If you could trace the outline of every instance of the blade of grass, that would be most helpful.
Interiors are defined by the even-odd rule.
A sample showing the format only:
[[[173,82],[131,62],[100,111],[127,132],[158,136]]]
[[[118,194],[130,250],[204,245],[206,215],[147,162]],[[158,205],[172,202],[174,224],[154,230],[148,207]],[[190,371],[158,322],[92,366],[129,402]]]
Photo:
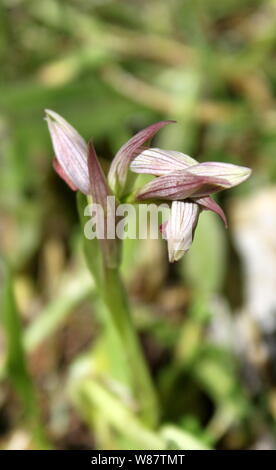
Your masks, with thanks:
[[[203,441],[189,432],[185,430],[180,429],[175,426],[169,424],[164,426],[161,430],[161,435],[166,441],[171,443],[173,449],[178,448],[176,449],[191,450],[207,450],[211,448]]]
[[[2,317],[7,347],[6,368],[7,376],[21,400],[23,411],[23,419],[30,428],[34,441],[37,447],[45,449],[50,447],[44,432],[41,421],[37,397],[33,382],[28,370],[23,343],[23,333],[20,316],[16,304],[13,289],[12,275],[10,271],[6,269],[4,284],[2,303]]]
[[[48,337],[54,334],[57,329],[64,323],[68,315],[86,298],[93,292],[93,284],[91,278],[87,276],[82,276],[78,275],[74,281],[72,280],[66,284],[64,288],[54,300],[45,306],[45,308],[41,311],[39,316],[35,319],[25,331],[23,337],[24,346],[28,352],[32,351]]]
[[[82,382],[77,386],[72,385],[71,391],[73,400],[87,421],[91,423],[93,429],[94,427],[94,410],[100,410],[101,414],[113,429],[123,436],[127,436],[136,446],[135,448],[142,449],[166,449],[166,442],[155,433],[146,427],[135,415],[132,411],[128,408],[113,394],[107,390],[105,386],[94,380],[89,379]],[[90,409],[90,413],[86,412]]]

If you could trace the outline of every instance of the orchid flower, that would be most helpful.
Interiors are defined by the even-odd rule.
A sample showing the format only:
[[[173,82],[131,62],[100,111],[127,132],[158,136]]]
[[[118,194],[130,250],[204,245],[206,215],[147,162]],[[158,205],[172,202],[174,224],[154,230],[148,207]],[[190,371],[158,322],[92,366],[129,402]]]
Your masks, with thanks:
[[[115,211],[117,216],[117,204],[129,200],[137,204],[154,200],[158,201],[167,200],[170,206],[169,219],[161,227],[168,244],[169,260],[174,263],[190,248],[201,210],[205,209],[214,211],[226,222],[224,212],[212,198],[211,194],[233,187],[248,178],[252,170],[239,166],[215,162],[199,163],[189,156],[179,152],[162,150],[149,147],[151,139],[162,127],[175,121],[161,121],[149,126],[134,136],[120,148],[113,160],[107,178],[104,174],[92,142],[87,143],[79,133],[62,117],[54,111],[46,110],[46,118],[55,154],[53,165],[54,169],[73,191],[79,191],[78,200],[82,223],[86,201],[85,195],[101,208],[100,226],[105,236],[91,242],[85,239],[85,253],[87,262],[95,282],[95,287],[108,313],[103,316],[106,331],[113,331],[117,339],[111,344],[115,357],[127,357],[129,361],[122,361],[122,369],[113,373],[112,360],[107,359],[105,373],[110,374],[110,379],[116,382],[122,377],[123,385],[135,406],[137,418],[141,418],[143,427],[154,430],[160,421],[159,405],[155,390],[132,320],[125,291],[118,267],[121,242],[117,232],[113,238],[108,236],[109,210],[109,195],[115,203]],[[140,173],[146,173],[156,177],[140,189],[134,189],[134,181]],[[104,352],[106,337],[101,348]]]
[[[95,196],[92,193],[97,190],[98,185],[103,185],[103,180],[106,191],[106,195],[113,193],[119,198],[124,194],[127,182],[128,170],[129,165],[134,156],[141,153],[146,143],[164,126],[175,121],[161,121],[149,126],[138,133],[121,147],[113,159],[108,176],[108,185],[99,164],[97,156],[92,144],[90,144],[90,152],[88,152],[88,145],[83,138],[65,119],[55,112],[51,110],[45,110],[46,114],[46,118],[55,154],[53,165],[55,170],[59,175],[69,186],[72,190],[79,190],[85,194]],[[93,175],[91,179],[89,176],[89,166],[97,161],[97,170]]]
[[[149,126],[138,133],[119,149],[112,162],[107,179],[103,172],[92,143],[87,144],[77,131],[63,118],[54,111],[46,110],[46,118],[55,153],[53,164],[54,168],[59,175],[69,186],[73,190],[79,190],[84,194],[92,196],[94,202],[100,204],[106,212],[107,196],[114,194],[118,200],[124,197],[131,188],[130,183],[134,184],[129,168],[132,172],[132,176],[141,173],[146,173],[157,177],[140,189],[136,195],[136,201],[164,200],[172,201],[170,217],[162,229],[168,242],[169,258],[171,262],[178,260],[190,247],[201,209],[211,210],[219,215],[227,226],[226,217],[221,207],[209,196],[213,193],[236,186],[247,179],[252,171],[248,168],[219,162],[209,162],[199,163],[188,155],[175,151],[168,151],[148,147],[150,139],[163,127],[176,121],[161,121]],[[104,251],[108,251],[107,240],[104,244]]]
[[[55,112],[51,110],[46,110],[46,118],[55,154],[53,162],[53,167],[58,174],[68,185],[74,191],[79,190],[83,193],[92,197],[93,203],[99,204],[103,208],[105,217],[103,230],[104,232],[107,225],[107,197],[113,195],[118,199],[122,198],[130,188],[128,178],[129,174],[128,169],[130,163],[134,156],[140,153],[157,131],[167,124],[174,121],[161,121],[149,126],[138,133],[120,148],[114,158],[109,171],[108,178],[105,177],[92,142],[86,143],[82,136],[65,119]],[[101,243],[103,250],[105,260],[109,265],[116,264],[116,241],[105,238]]]
[[[173,262],[179,260],[192,244],[193,236],[198,220],[201,209],[210,210],[218,214],[222,219],[227,228],[226,217],[221,207],[211,198],[210,194],[233,187],[243,182],[250,176],[251,172],[250,168],[219,162],[209,162],[199,163],[194,159],[182,153],[174,151],[166,151],[156,148],[150,148],[144,150],[133,159],[129,168],[136,173],[147,173],[157,177],[139,190],[136,196],[139,201],[147,201],[157,199],[172,201],[170,216],[168,222],[160,228],[168,242],[169,261]]]

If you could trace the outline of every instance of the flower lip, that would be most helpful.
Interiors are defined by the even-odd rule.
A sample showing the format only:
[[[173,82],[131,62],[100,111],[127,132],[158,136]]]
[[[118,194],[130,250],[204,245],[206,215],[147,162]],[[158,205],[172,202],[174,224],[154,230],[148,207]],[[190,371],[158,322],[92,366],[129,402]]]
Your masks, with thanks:
[[[170,216],[168,221],[164,228],[165,235],[167,239],[168,245],[169,261],[174,262],[179,260],[185,252],[189,250],[193,240],[194,231],[196,227],[200,210],[199,205],[191,201],[174,201],[172,204]]]

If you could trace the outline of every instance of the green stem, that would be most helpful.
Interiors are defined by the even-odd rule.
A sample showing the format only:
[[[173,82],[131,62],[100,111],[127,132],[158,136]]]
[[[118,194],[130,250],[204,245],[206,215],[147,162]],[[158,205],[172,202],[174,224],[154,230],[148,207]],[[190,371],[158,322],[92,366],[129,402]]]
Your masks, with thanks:
[[[106,267],[105,272],[105,281],[102,290],[103,299],[108,309],[109,315],[108,321],[113,324],[120,339],[123,350],[126,357],[126,361],[129,367],[131,379],[131,383],[134,395],[137,400],[141,416],[146,424],[153,426],[157,425],[158,417],[158,404],[154,388],[135,329],[132,320],[129,310],[126,293],[120,276],[118,268],[110,268]]]
[[[120,363],[121,369],[122,375],[127,378],[127,385],[131,387],[131,391],[137,402],[141,416],[146,424],[154,427],[158,421],[158,406],[155,392],[150,375],[132,320],[129,310],[127,295],[120,277],[119,268],[110,267],[104,258],[99,240],[95,238],[90,240],[84,237],[84,249],[87,263],[91,273],[93,275],[98,292],[106,307],[107,313],[107,317],[102,319],[105,323],[106,329],[112,339],[116,335],[115,341],[111,346],[115,348],[114,357],[118,352],[118,357],[126,359]],[[86,223],[84,213],[87,203],[87,199],[80,191],[77,195],[78,208],[81,222],[83,227]],[[117,249],[120,250],[120,240],[117,240],[118,244]]]

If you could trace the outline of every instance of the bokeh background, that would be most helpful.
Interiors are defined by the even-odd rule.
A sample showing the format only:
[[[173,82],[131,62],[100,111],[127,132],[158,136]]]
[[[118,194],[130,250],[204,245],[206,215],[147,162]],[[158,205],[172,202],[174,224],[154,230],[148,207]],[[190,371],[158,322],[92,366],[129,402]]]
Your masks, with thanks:
[[[0,5],[0,253],[1,319],[0,326],[0,445],[2,449],[55,448],[61,449],[128,448],[105,424],[96,428],[92,404],[70,394],[70,385],[83,359],[91,356],[101,330],[101,311],[82,254],[75,196],[52,170],[52,148],[43,115],[44,108],[54,109],[71,122],[86,139],[92,137],[104,167],[108,169],[111,158],[122,143],[140,129],[160,119],[176,119],[179,123],[161,131],[154,141],[157,146],[187,153],[201,161],[216,160],[253,167],[252,178],[239,187],[218,195],[217,200],[224,208],[230,223],[227,232],[218,217],[208,212],[202,214],[192,249],[179,263],[168,265],[165,242],[160,241],[126,241],[123,272],[131,300],[133,315],[159,395],[163,410],[162,421],[177,426],[185,435],[194,436],[197,448],[234,449],[276,449],[276,267],[276,0],[1,0]],[[182,447],[192,445],[181,441]]]

